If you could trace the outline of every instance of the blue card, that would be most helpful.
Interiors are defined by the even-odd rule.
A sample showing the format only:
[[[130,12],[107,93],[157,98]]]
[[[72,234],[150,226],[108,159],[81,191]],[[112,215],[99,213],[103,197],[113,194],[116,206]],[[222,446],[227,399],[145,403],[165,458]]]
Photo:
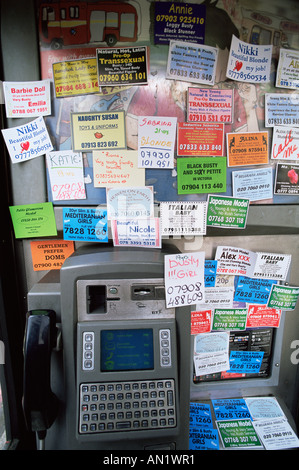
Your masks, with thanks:
[[[108,242],[107,210],[87,208],[63,208],[63,236],[65,240],[96,242]]]

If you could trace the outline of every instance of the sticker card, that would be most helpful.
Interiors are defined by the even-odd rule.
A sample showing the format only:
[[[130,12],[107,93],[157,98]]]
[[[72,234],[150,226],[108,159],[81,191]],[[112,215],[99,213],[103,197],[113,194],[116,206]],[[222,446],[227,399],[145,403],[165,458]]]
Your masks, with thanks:
[[[299,127],[299,93],[265,93],[265,127],[284,126],[292,126]]]
[[[224,124],[218,123],[178,123],[177,132],[177,156],[223,156],[224,148]]]
[[[216,279],[217,261],[213,260],[205,260],[205,264],[204,266],[205,270],[204,274],[205,278],[205,287],[214,287],[215,285]]]
[[[177,118],[171,117],[154,117],[138,116],[138,165],[142,168],[174,168],[174,155],[175,141]]]
[[[189,450],[219,450],[219,438],[217,429],[213,429],[209,427],[205,427],[191,426],[190,424],[189,435]]]
[[[29,82],[3,82],[3,88],[5,101],[6,117],[9,118],[22,118],[43,116],[47,116],[51,114],[51,103],[50,80],[41,80],[43,81]]]
[[[107,206],[109,219],[142,219],[154,216],[153,187],[134,187],[132,188],[107,188],[106,193]]]
[[[299,195],[299,163],[295,163],[291,162],[292,163],[277,163],[276,168],[275,180],[274,187],[274,194],[281,195],[291,196],[295,195]]]
[[[74,251],[74,241],[56,240],[43,240],[41,241],[31,241],[30,244],[31,249],[32,261],[34,271],[39,271],[56,269],[60,269],[64,262]]]
[[[230,52],[228,60],[226,75],[229,79],[236,81],[258,84],[259,83],[266,83],[270,82],[271,63],[272,53],[272,45],[259,45],[246,43],[240,40],[234,35],[232,37]]]
[[[271,396],[262,396],[258,397],[247,397],[245,400],[250,412],[251,416],[254,421],[262,419],[284,418],[285,415],[278,402],[276,398]]]
[[[278,328],[280,323],[281,315],[281,310],[274,308],[270,308],[264,305],[253,305],[249,304],[248,307],[247,320],[246,324],[246,328],[260,328],[265,327]]]
[[[246,403],[245,399],[213,399],[212,402],[215,415],[216,421],[220,421],[230,419],[244,419],[251,418],[251,416]]]
[[[216,48],[204,45],[204,46],[194,43],[174,41],[170,41],[166,74],[166,78],[176,80],[182,80],[185,82],[190,82],[208,85],[214,85],[218,55],[218,49]]]
[[[299,287],[295,287],[279,285],[273,285],[269,298],[267,306],[271,308],[278,308],[282,310],[295,310],[299,295]]]
[[[138,153],[134,150],[106,150],[104,151],[96,151],[92,152],[93,158],[93,167],[94,187],[103,187],[128,186],[134,187],[135,186],[139,186],[145,183],[145,170],[141,168],[138,168]]]
[[[297,89],[299,88],[299,73],[298,69],[299,57],[299,51],[291,50],[280,48],[279,62],[278,63],[276,77],[276,87],[280,88]]]
[[[257,201],[271,199],[273,198],[273,171],[271,167],[266,168],[253,169],[237,171],[232,171],[232,177],[233,197],[242,197],[248,199],[251,201]]]
[[[297,436],[292,428],[286,418],[278,418],[270,420],[260,420],[253,422],[255,428],[266,450],[277,450],[284,449],[299,448],[299,440]]]
[[[187,120],[190,122],[204,122],[233,123],[233,90],[229,89],[197,88],[190,87],[188,90],[187,113]]]
[[[196,304],[203,301],[204,297],[204,252],[195,252],[191,254],[187,253],[182,253],[171,255],[166,255],[164,259],[165,288],[166,292],[166,304],[167,308],[179,307],[179,306]]]
[[[125,114],[124,111],[115,111],[111,112],[100,112],[102,113],[93,112],[71,113],[71,123],[72,145],[73,151],[81,151],[90,152],[94,150],[113,150],[122,148],[126,148]]]
[[[213,226],[225,228],[235,228],[244,229],[246,225],[247,218],[249,206],[249,200],[245,199],[220,196],[208,195],[208,203],[207,226]]]
[[[214,192],[226,192],[226,157],[179,157],[177,160],[177,172],[178,194],[204,194]]]
[[[254,269],[257,256],[254,252],[244,249],[236,247],[224,246],[218,246],[216,250],[215,258],[218,262],[217,267],[217,274],[240,275],[251,277]]]
[[[205,5],[199,5],[191,3],[187,4],[180,3],[176,5],[174,2],[155,2],[154,35],[154,43],[168,45],[170,40],[188,41],[200,44],[204,44],[205,31],[206,9]]]
[[[192,335],[202,333],[211,332],[212,312],[211,308],[206,310],[198,311],[192,311],[191,314],[191,333]]]
[[[222,309],[216,308],[214,311],[212,327],[212,331],[227,330],[231,331],[236,330],[240,331],[245,330],[247,315],[247,308],[241,309]]]
[[[1,130],[11,159],[12,163],[17,163],[26,161],[45,154],[53,149],[53,148],[45,123],[42,116],[27,124]]]
[[[236,420],[225,420],[216,422],[217,426],[224,448],[238,448],[242,449],[247,448],[251,449],[254,448],[262,448],[262,445],[260,441],[257,433],[250,419],[238,419]]]
[[[79,200],[86,199],[86,194],[84,180],[82,154],[73,152],[70,150],[64,150],[60,151],[54,151],[46,154],[46,159],[53,201],[62,200]]]
[[[109,47],[96,49],[98,74],[98,82],[100,87],[105,86],[140,85],[147,84],[147,71],[148,67],[147,62],[147,46],[140,46],[138,47]]]
[[[253,373],[255,374],[259,372],[261,367],[264,354],[264,351],[250,351],[234,350],[230,352],[230,356],[229,360],[230,362],[230,366],[228,372],[231,373],[244,373],[248,374]]]
[[[63,235],[65,240],[93,242],[108,242],[107,211],[97,208],[96,209],[90,208],[73,208],[63,207]]]
[[[233,302],[234,288],[230,286],[226,287],[220,287],[214,286],[216,287],[205,287],[204,305],[214,308],[232,308]]]
[[[160,218],[153,218],[143,219],[137,218],[139,219],[123,220],[119,220],[115,219],[111,221],[111,226],[113,242],[113,246],[131,246],[149,248],[161,248],[161,241]]]
[[[205,403],[191,402],[190,405],[190,424],[192,427],[195,426],[213,427],[213,422],[210,405]]]
[[[190,201],[186,202],[181,202],[160,202],[160,213],[162,225],[162,235],[205,235],[206,231],[206,214],[207,206],[206,202],[194,202]]]
[[[256,261],[252,277],[261,279],[271,279],[275,280],[280,281],[286,280],[290,265],[291,261],[291,254],[274,253],[260,252],[256,252]]]
[[[268,164],[269,153],[268,132],[256,132],[234,133],[226,133],[227,141],[227,149],[228,165],[229,167],[240,166],[257,165]]]
[[[57,231],[54,210],[52,202],[46,202],[44,203],[10,206],[9,208],[12,220],[15,236],[17,238],[29,238],[57,236]]]
[[[84,95],[99,92],[96,58],[89,58],[83,59],[53,63],[52,66],[56,98]]]
[[[239,276],[236,285],[235,290],[234,301],[247,302],[258,304],[267,304],[269,296],[271,291],[272,285],[277,283],[277,280],[265,279],[254,279],[242,276]]]
[[[201,333],[194,337],[194,359],[195,375],[198,376],[226,371],[229,367],[229,357],[228,353],[229,343],[229,332],[213,332],[211,333]]]

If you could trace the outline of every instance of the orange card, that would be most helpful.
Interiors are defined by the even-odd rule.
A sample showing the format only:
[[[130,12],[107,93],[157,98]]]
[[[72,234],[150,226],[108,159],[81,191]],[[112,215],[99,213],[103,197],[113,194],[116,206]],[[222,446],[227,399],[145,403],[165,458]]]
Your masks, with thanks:
[[[268,138],[268,132],[247,132],[243,133],[227,133],[227,156],[228,166],[244,166],[268,164],[268,155],[269,151]]]
[[[30,242],[31,248],[33,267],[34,271],[50,270],[55,269],[60,269],[64,262],[74,251],[74,241],[58,240],[42,240],[40,241],[34,241]]]

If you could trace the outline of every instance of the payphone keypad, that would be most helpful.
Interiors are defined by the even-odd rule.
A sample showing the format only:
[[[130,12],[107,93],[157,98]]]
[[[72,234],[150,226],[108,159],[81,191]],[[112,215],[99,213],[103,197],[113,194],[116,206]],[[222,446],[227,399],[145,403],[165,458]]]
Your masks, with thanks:
[[[176,426],[176,410],[175,381],[172,379],[163,379],[159,380],[149,380],[118,382],[96,383],[88,383],[80,385],[80,408],[79,433],[95,433],[142,430],[148,429],[171,428]]]

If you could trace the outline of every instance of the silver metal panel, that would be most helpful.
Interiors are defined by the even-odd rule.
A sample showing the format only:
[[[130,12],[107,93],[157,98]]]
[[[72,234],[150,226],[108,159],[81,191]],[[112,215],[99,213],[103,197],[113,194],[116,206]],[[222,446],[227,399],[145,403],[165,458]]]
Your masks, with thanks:
[[[78,321],[89,321],[96,320],[100,321],[115,320],[123,319],[121,320],[175,318],[175,309],[166,307],[164,296],[164,279],[144,279],[141,281],[126,279],[114,279],[112,280],[77,280],[77,299]],[[87,289],[91,286],[97,286],[105,288],[105,309],[100,313],[88,313],[87,305],[88,301],[88,293]]]

